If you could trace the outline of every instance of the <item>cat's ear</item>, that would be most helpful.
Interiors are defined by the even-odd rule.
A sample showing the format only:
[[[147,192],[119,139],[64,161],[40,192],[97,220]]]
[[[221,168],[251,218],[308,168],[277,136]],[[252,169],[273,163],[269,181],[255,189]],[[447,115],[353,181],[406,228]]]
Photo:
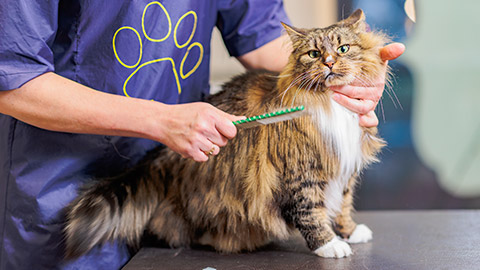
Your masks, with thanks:
[[[304,29],[302,29],[294,27],[282,22],[282,24],[290,38],[292,42],[294,42],[299,39],[301,38],[305,38],[306,37],[306,33]]]
[[[365,17],[364,12],[360,9],[358,9],[352,13],[349,17],[339,22],[340,25],[347,26],[357,29],[361,31],[366,31],[367,27],[367,25],[365,21]]]

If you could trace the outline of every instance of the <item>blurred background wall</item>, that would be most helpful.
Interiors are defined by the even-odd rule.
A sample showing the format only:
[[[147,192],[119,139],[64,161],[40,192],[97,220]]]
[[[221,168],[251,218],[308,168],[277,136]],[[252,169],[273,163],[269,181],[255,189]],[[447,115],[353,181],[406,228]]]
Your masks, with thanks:
[[[480,42],[480,19],[476,13],[480,6],[480,1],[470,0],[457,1],[413,0],[283,0],[293,26],[304,27],[323,27],[349,15],[355,8],[363,8],[371,28],[387,32],[393,40],[405,43],[407,47],[406,53],[398,59],[390,62],[395,76],[391,90],[386,90],[376,112],[380,120],[379,131],[389,144],[381,155],[381,162],[372,166],[363,174],[356,200],[357,209],[429,209],[452,208],[480,208],[480,90],[476,79],[480,76],[480,55],[476,48]],[[218,34],[214,33],[212,44],[211,82],[214,93],[219,85],[245,69],[233,58],[229,57]]]

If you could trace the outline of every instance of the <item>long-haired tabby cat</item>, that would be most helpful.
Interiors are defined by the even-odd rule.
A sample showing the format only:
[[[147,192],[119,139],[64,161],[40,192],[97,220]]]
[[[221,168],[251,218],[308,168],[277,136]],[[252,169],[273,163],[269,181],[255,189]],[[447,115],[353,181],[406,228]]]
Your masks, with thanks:
[[[217,156],[212,156],[206,163],[197,163],[165,148],[152,152],[135,168],[117,177],[97,180],[87,186],[67,209],[68,219],[65,230],[67,259],[84,254],[96,245],[119,239],[136,248],[145,231],[163,240],[173,247],[201,244],[210,245],[220,252],[236,252],[255,249],[275,239],[285,239],[297,228],[303,236],[309,248],[316,254],[323,257],[344,257],[352,254],[349,244],[370,241],[373,233],[364,225],[357,225],[351,218],[353,194],[358,174],[368,164],[374,161],[384,142],[376,136],[377,129],[359,127],[358,116],[331,100],[332,91],[327,88],[332,85],[344,85],[356,80],[368,83],[385,71],[378,52],[387,40],[383,34],[367,31],[363,11],[357,10],[348,18],[324,29],[298,29],[285,25],[292,42],[293,49],[287,67],[279,74],[263,71],[249,72],[235,78],[223,86],[223,91],[209,98],[209,102],[220,109],[235,115],[257,115],[287,107],[304,105],[307,113],[301,118],[259,127],[238,130],[237,136],[227,144]]]

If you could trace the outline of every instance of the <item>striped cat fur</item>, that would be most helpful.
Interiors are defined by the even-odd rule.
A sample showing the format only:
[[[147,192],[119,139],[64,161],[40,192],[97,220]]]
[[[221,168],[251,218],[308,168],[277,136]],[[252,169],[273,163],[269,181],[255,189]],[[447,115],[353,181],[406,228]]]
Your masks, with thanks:
[[[237,252],[256,249],[276,239],[286,239],[296,230],[300,231],[310,249],[321,257],[345,257],[352,253],[348,243],[363,242],[372,239],[371,231],[364,225],[357,225],[352,218],[354,190],[361,170],[376,160],[376,155],[384,145],[384,141],[378,137],[376,128],[363,128],[358,125],[358,116],[334,102],[328,86],[348,84],[354,80],[369,83],[386,71],[378,50],[388,41],[382,33],[367,31],[363,11],[357,10],[349,18],[323,29],[299,29],[284,25],[293,44],[288,66],[280,74],[264,71],[254,71],[238,76],[223,86],[223,91],[210,97],[208,101],[220,109],[235,115],[257,115],[283,108],[304,105],[308,113],[297,119],[238,131],[237,136],[226,145],[217,156],[212,156],[205,164],[186,159],[166,148],[158,149],[149,154],[138,166],[116,177],[96,179],[83,188],[78,197],[66,208],[68,218],[65,230],[66,258],[74,258],[86,253],[95,246],[116,240],[125,242],[137,249],[145,232],[164,241],[173,247],[188,246],[195,244],[209,245],[221,252]]]

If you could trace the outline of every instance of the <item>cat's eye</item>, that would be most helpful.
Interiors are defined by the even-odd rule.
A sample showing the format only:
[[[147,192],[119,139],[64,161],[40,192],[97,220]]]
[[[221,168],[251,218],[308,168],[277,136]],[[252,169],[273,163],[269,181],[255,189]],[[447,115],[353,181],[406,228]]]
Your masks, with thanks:
[[[350,45],[346,44],[344,45],[343,45],[337,48],[337,52],[340,54],[343,54],[349,51],[350,47]]]
[[[320,52],[317,50],[312,50],[308,52],[308,55],[312,58],[319,58],[320,56]]]

